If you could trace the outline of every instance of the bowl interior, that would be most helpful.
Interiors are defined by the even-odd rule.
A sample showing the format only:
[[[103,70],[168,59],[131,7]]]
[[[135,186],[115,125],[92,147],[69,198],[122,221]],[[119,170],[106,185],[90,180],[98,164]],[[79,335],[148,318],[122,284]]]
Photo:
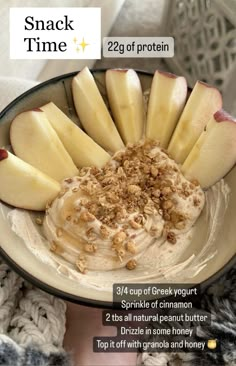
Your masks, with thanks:
[[[6,205],[2,205],[0,212],[0,230],[1,234],[0,241],[2,255],[15,270],[38,286],[56,295],[72,301],[98,306],[110,306],[112,302],[112,291],[104,291],[95,287],[86,287],[83,283],[70,279],[63,275],[55,271],[55,269],[42,262],[29,251],[23,242],[11,229],[9,221],[5,218],[11,208]],[[73,76],[77,73],[71,73],[53,79],[39,85],[19,97],[8,106],[0,115],[0,147],[9,145],[9,127],[12,120],[16,115],[25,110],[35,108],[52,101],[77,124],[79,123],[74,107],[71,89],[71,83]],[[194,277],[194,283],[201,283],[205,284],[214,279],[217,274],[219,275],[226,266],[227,263],[235,261],[236,246],[235,242],[236,232],[236,226],[234,222],[234,218],[236,203],[236,167],[234,167],[225,179],[231,189],[229,205],[224,218],[222,221],[221,228],[216,240],[215,245],[217,249],[217,253],[207,264],[198,275]],[[202,248],[204,244],[204,235],[206,235],[207,227],[206,222],[200,218],[197,223],[194,237],[189,247],[180,260],[185,260],[192,253],[198,253]],[[104,84],[104,71],[94,71],[94,75],[98,86],[106,102],[106,90]],[[151,87],[152,75],[144,72],[139,72],[139,75],[143,89],[146,90]],[[119,282],[119,273],[117,273],[117,282]]]

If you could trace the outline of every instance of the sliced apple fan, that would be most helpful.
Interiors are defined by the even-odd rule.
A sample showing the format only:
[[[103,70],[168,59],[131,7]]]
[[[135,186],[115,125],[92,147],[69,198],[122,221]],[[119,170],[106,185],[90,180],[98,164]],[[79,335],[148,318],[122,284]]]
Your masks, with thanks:
[[[133,70],[114,69],[106,71],[105,80],[111,114],[109,111],[91,72],[86,67],[73,78],[72,87],[74,102],[77,113],[85,132],[75,124],[52,102],[35,109],[21,113],[13,119],[10,130],[10,139],[15,156],[3,149],[0,150],[0,199],[15,206],[35,210],[44,210],[47,202],[53,200],[57,195],[60,188],[59,181],[77,175],[79,167],[90,166],[103,167],[109,160],[111,155],[121,149],[128,143],[134,143],[145,137],[159,141],[161,147],[166,149],[170,156],[182,165],[182,172],[189,179],[197,179],[202,188],[208,188],[230,171],[236,160],[236,121],[222,110],[222,97],[217,89],[198,80],[187,100],[187,84],[185,78],[157,70],[153,76],[146,114],[141,83],[137,73]],[[26,198],[22,192],[27,192]]]

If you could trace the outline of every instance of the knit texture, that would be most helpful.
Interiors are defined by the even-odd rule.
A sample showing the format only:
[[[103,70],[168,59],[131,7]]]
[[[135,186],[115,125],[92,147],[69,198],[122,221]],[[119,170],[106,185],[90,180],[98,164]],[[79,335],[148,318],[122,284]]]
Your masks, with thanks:
[[[1,261],[0,264],[0,365],[18,366],[35,365],[46,365],[66,366],[70,364],[69,356],[64,352],[62,345],[65,332],[65,313],[66,307],[65,302],[33,287],[25,281],[9,268],[6,264]]]

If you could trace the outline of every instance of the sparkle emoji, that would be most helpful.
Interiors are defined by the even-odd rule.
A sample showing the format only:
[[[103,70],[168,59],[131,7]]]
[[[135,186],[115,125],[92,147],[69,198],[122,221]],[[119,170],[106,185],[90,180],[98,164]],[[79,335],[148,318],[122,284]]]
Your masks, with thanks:
[[[89,44],[85,42],[84,38],[83,36],[82,42],[78,44],[81,46],[81,47],[83,51],[84,53],[84,51],[87,45],[88,47]]]
[[[80,52],[81,48],[84,53],[86,47],[90,45],[89,43],[86,43],[85,39],[83,38],[85,37],[83,37],[81,42],[79,43],[78,44],[78,40],[75,36],[73,39],[73,43],[75,44],[75,50],[78,52]]]
[[[212,350],[216,349],[217,345],[217,343],[216,339],[211,339],[213,340],[209,340],[208,339],[207,344],[208,349],[212,349]]]

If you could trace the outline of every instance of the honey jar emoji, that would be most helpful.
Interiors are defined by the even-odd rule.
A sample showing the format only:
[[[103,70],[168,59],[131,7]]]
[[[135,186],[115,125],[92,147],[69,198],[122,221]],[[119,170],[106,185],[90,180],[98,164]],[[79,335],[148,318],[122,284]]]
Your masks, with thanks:
[[[213,350],[214,349],[217,347],[217,343],[216,339],[212,339],[207,341],[207,346],[208,348]]]

